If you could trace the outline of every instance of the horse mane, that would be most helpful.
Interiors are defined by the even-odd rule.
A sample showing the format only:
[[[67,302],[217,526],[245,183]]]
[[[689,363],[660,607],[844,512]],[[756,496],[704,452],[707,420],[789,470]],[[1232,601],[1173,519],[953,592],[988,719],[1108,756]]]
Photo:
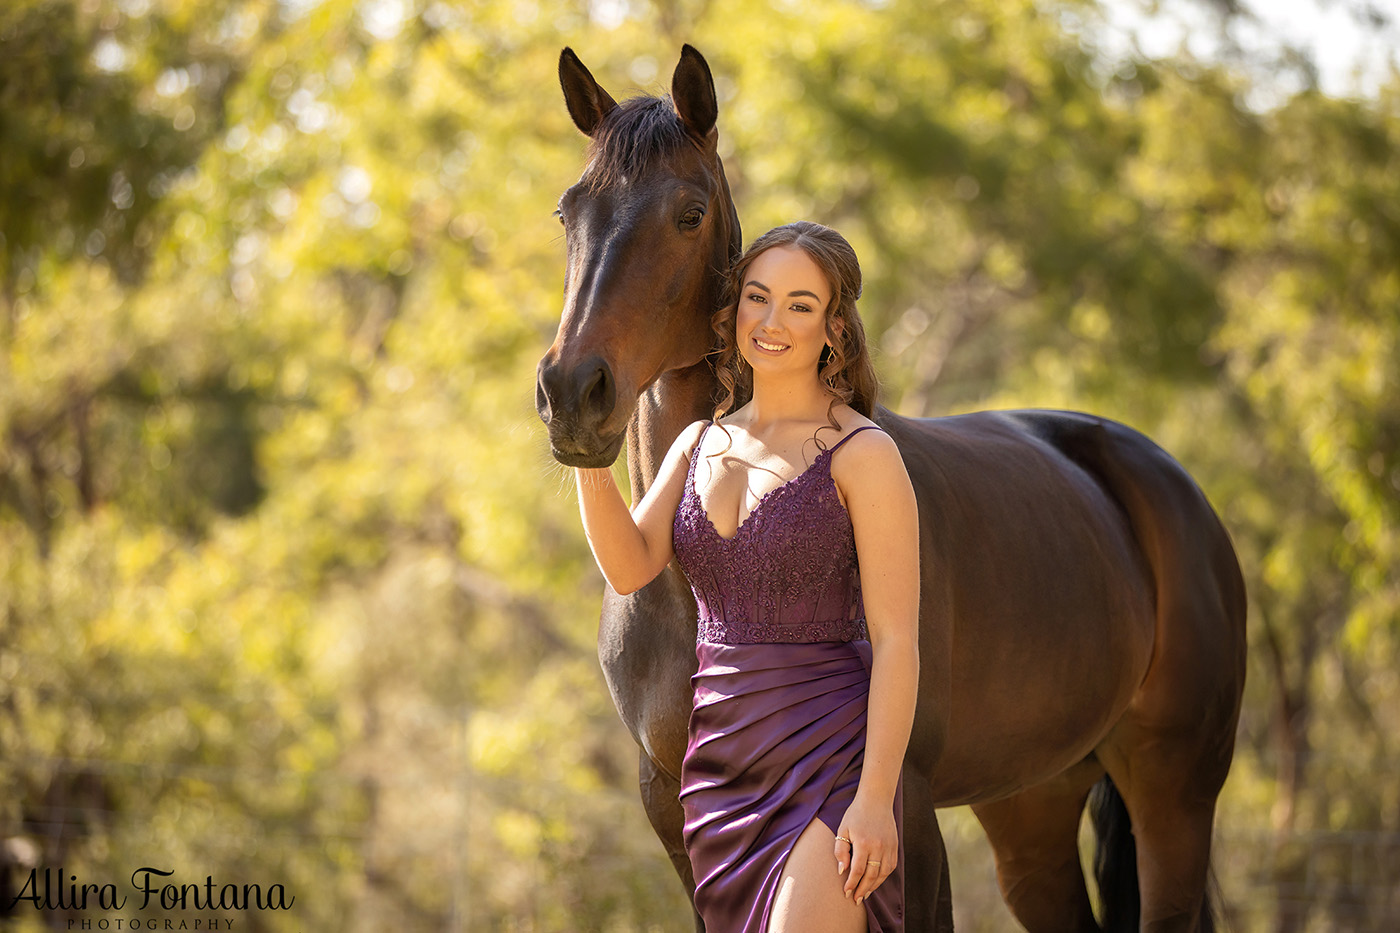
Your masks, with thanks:
[[[654,160],[667,156],[681,148],[688,138],[687,132],[675,110],[669,95],[655,97],[643,95],[627,99],[611,111],[596,130],[587,153],[588,164],[583,180],[595,190],[617,184],[629,177],[636,178],[646,170]]]

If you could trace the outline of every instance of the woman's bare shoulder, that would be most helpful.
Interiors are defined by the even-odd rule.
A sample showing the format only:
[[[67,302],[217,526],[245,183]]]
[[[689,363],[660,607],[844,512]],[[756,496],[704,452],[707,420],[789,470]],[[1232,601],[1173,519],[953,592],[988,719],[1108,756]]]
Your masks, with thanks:
[[[688,461],[691,454],[696,448],[706,428],[711,423],[706,418],[693,422],[681,431],[671,447],[672,451],[678,453],[683,461]]]
[[[870,419],[853,412],[850,424],[843,424],[847,429],[838,441],[842,448],[833,458],[831,469],[833,478],[843,490],[847,483],[882,484],[903,477],[907,483],[907,475],[902,456],[893,438]]]

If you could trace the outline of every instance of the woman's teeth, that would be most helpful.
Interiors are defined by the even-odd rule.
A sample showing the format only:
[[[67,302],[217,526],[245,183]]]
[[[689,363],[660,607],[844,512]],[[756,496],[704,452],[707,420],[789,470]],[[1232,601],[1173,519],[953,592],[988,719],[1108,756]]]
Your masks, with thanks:
[[[782,345],[770,344],[756,338],[755,337],[755,342],[760,348],[771,351],[778,351],[786,349],[786,347]]]

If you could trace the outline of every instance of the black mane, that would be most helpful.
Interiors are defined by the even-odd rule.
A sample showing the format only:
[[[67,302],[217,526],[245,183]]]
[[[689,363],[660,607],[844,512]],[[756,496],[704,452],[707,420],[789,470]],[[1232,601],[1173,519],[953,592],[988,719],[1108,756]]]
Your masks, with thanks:
[[[588,150],[588,164],[583,180],[591,187],[596,189],[618,184],[625,178],[637,178],[657,159],[666,157],[681,148],[688,138],[687,132],[675,110],[669,95],[659,97],[645,96],[633,97],[621,103],[602,121]]]

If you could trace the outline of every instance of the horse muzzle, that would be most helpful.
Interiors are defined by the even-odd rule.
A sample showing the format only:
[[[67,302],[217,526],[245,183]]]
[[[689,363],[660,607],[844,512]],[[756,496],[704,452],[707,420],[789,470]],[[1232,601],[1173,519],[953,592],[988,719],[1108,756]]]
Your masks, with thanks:
[[[589,356],[570,366],[547,355],[538,366],[536,387],[536,409],[548,429],[552,455],[562,464],[575,467],[598,468],[611,466],[620,452],[626,431],[625,419],[620,428],[609,427],[617,406],[617,381],[608,362],[600,356]]]

